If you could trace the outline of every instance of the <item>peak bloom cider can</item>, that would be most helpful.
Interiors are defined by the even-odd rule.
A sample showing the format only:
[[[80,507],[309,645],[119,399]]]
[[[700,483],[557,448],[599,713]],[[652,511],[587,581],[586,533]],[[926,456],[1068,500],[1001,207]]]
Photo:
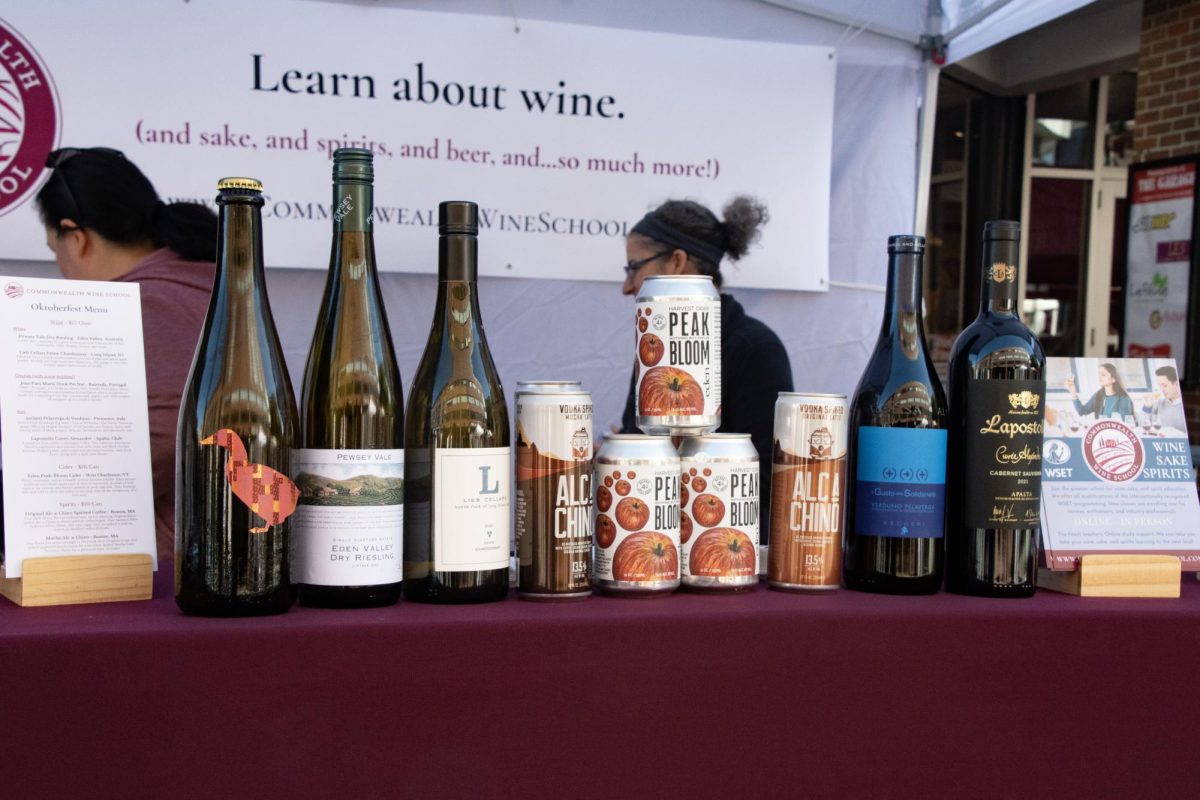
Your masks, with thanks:
[[[845,395],[780,393],[775,409],[771,502],[771,533],[768,562],[768,583],[773,588],[788,590],[836,590],[841,583],[842,526],[846,465],[848,405]]]
[[[524,598],[549,600],[585,598],[591,593],[591,559],[593,520],[593,408],[590,394],[576,381],[518,381],[516,396],[516,471],[515,530],[518,568],[517,581],[519,594]]]
[[[759,457],[749,434],[718,433],[683,439],[679,447],[681,467],[681,584],[694,590],[723,591],[745,590],[757,584],[760,493]]]
[[[606,438],[595,460],[596,507],[595,544],[595,573],[598,586],[607,593],[636,596],[666,595],[680,586],[680,459],[669,438],[631,434],[612,434]]]
[[[636,344],[636,423],[639,429],[650,435],[694,436],[714,431],[720,426],[721,406],[721,299],[710,277],[698,275],[658,275],[645,278],[636,300],[635,338]]]

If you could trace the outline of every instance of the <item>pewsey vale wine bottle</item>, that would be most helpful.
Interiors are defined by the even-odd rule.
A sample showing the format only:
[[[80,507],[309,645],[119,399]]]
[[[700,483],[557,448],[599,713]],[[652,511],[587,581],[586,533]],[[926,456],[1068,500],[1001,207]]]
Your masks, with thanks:
[[[477,296],[477,206],[472,202],[450,201],[439,205],[439,275],[436,306],[430,335],[411,388],[406,415],[407,503],[404,525],[404,598],[433,603],[480,602],[502,599],[507,593],[511,520],[512,462],[508,417],[503,391],[484,336]]]
[[[394,604],[401,593],[404,471],[402,388],[378,280],[372,230],[373,196],[373,164],[370,150],[338,148],[333,155],[333,242],[329,274],[306,367],[302,392],[302,445],[293,455],[294,476],[301,493],[294,519],[294,576],[301,605],[325,607],[368,607]]]
[[[891,236],[888,242],[889,268],[883,327],[850,406],[847,492],[854,501],[846,506],[844,573],[846,586],[853,589],[898,594],[934,594],[942,584],[945,485],[947,444],[945,395],[929,356],[924,335],[921,299],[924,238],[919,236]]]
[[[264,277],[261,216],[262,184],[249,178],[226,178],[218,183],[219,232],[214,289],[191,370],[182,397],[178,430],[176,464],[175,598],[182,611],[206,615],[249,615],[285,612],[294,600],[289,571],[291,518],[299,495],[291,476],[291,453],[298,440],[298,416],[290,382],[268,302]]]
[[[982,305],[977,319],[958,336],[950,356],[949,484],[947,496],[946,585],[949,590],[965,594],[1002,597],[1029,597],[1036,590],[1037,552],[1040,521],[1041,457],[1045,392],[1045,357],[1036,336],[1021,321],[1017,307],[1019,222],[991,221],[984,226]]]

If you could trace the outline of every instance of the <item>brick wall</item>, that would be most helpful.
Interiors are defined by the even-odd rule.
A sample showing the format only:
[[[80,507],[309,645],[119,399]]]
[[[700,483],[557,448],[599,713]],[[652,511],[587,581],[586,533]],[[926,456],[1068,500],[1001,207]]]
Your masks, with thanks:
[[[1200,0],[1144,0],[1138,67],[1134,149],[1138,162],[1200,153]],[[1183,393],[1189,436],[1192,445],[1200,445],[1200,389]]]
[[[1139,54],[1134,148],[1139,162],[1191,154],[1200,152],[1200,0],[1144,0]]]

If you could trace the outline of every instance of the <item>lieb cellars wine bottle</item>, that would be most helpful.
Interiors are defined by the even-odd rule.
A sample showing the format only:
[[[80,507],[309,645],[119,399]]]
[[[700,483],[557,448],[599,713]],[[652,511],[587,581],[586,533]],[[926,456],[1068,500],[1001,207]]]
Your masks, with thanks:
[[[293,393],[267,299],[264,276],[261,219],[262,184],[250,178],[226,178],[218,183],[219,227],[216,276],[211,300],[181,404],[177,443],[175,594],[178,606],[187,613],[211,615],[249,615],[285,612],[294,599],[289,572],[291,516],[299,495],[291,477],[291,452],[298,439],[298,417]]]
[[[949,467],[946,586],[952,591],[974,595],[1004,597],[1029,597],[1036,589],[1038,535],[1040,531],[1041,458],[1045,391],[1045,357],[1036,336],[1021,321],[1017,307],[1017,270],[1020,227],[1016,221],[990,221],[984,227],[982,304],[978,317],[958,337],[951,351],[949,370],[950,390]]]
[[[294,478],[302,494],[292,523],[295,542],[293,576],[302,605],[326,607],[367,607],[393,604],[400,597],[402,574],[404,464],[402,387],[378,280],[372,230],[373,198],[373,161],[369,150],[346,148],[333,152],[334,228],[330,269],[305,372],[302,393],[302,445],[293,455]]]
[[[433,603],[482,602],[502,599],[507,594],[511,520],[512,464],[508,418],[503,391],[484,336],[477,296],[477,206],[472,202],[451,201],[439,204],[439,253],[437,301],[430,335],[412,385],[407,408],[405,438],[407,466],[403,591],[406,599]]]
[[[942,582],[945,488],[947,445],[946,400],[925,344],[921,299],[924,238],[919,236],[892,236],[888,241],[889,269],[884,318],[877,344],[850,404],[847,492],[853,501],[846,506],[844,577],[847,588],[899,594],[936,593]]]

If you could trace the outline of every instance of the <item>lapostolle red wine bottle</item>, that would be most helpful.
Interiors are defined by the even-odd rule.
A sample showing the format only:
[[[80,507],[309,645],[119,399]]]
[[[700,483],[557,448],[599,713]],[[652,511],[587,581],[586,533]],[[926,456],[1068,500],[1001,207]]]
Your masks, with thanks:
[[[881,333],[850,404],[847,491],[853,502],[846,505],[844,568],[844,582],[851,589],[898,594],[926,594],[938,592],[942,582],[947,442],[947,412],[945,396],[928,352],[923,331],[922,294],[922,265],[925,241],[922,236],[890,236],[887,294]]]
[[[439,254],[437,299],[430,335],[412,385],[406,413],[407,504],[404,522],[404,597],[409,600],[436,603],[484,602],[503,599],[507,593],[513,489],[509,422],[504,393],[484,335],[477,290],[478,212],[474,202],[450,201],[439,204]]]
[[[180,408],[176,461],[175,595],[178,606],[187,613],[206,615],[252,615],[285,612],[295,599],[290,579],[290,524],[299,494],[291,478],[291,451],[298,441],[298,416],[282,350],[270,311],[265,284],[261,218],[262,184],[250,178],[225,178],[218,183],[219,232],[214,289]]]
[[[373,162],[370,150],[345,148],[333,153],[333,241],[329,273],[305,371],[302,393],[302,447],[293,454],[294,478],[302,494],[294,518],[294,577],[301,605],[325,607],[368,607],[394,604],[401,594],[404,472],[402,387],[378,279],[372,229],[373,201]]]
[[[1041,460],[1045,395],[1045,357],[1037,338],[1022,321],[1017,308],[1019,223],[1011,221],[986,222],[983,237],[983,270],[980,315],[958,337],[951,352],[949,368],[950,392],[949,465],[946,588],[962,594],[1001,597],[1028,597],[1035,594],[1040,523]]]

